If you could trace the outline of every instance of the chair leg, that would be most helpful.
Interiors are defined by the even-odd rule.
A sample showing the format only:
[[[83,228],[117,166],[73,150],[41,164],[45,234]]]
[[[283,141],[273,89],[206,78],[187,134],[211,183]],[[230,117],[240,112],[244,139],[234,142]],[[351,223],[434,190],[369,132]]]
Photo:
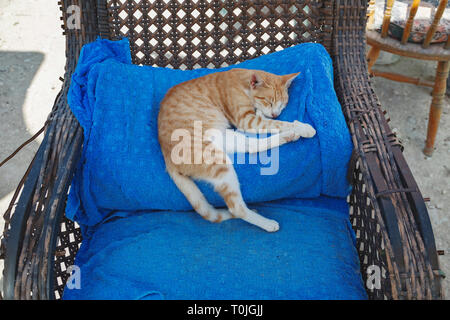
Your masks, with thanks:
[[[430,156],[432,155],[434,149],[435,139],[437,132],[441,115],[443,102],[446,89],[446,84],[449,72],[449,67],[450,63],[447,61],[439,61],[436,73],[435,83],[432,94],[432,101],[429,114],[429,119],[428,124],[426,144],[423,152],[425,155]]]
[[[367,56],[368,70],[370,75],[372,67],[375,63],[378,57],[380,52],[380,48],[375,46],[371,46],[371,48],[368,53]]]

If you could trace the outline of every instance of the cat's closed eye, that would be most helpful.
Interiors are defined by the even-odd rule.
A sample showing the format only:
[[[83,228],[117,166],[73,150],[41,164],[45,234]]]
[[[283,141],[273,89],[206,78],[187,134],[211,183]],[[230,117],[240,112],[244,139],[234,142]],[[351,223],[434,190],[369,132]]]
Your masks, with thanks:
[[[255,96],[256,99],[260,100],[265,102],[271,106],[273,106],[273,101],[272,101],[265,97]]]

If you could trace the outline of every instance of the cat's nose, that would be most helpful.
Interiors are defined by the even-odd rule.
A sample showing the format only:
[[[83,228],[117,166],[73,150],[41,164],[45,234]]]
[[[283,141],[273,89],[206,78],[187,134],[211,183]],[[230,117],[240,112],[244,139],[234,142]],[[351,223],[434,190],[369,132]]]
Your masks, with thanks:
[[[276,118],[279,114],[280,113],[274,112],[272,112],[272,118]]]

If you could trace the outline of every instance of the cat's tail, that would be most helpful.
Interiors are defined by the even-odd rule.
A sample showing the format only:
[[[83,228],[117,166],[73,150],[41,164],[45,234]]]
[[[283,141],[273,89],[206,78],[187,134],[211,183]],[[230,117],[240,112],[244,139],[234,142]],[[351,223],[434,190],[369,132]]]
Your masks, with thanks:
[[[197,186],[191,178],[180,173],[174,168],[167,168],[168,173],[180,191],[184,194],[186,198],[197,213],[198,213],[205,219],[212,222],[220,222],[232,218],[232,216],[227,209],[217,209],[210,205],[199,188]]]

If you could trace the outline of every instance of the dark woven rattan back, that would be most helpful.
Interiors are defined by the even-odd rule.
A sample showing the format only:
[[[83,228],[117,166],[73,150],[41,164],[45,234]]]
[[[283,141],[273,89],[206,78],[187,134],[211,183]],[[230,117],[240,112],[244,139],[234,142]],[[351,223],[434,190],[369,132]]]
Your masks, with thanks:
[[[314,0],[297,1],[293,0],[219,1],[205,0],[179,1],[141,1],[109,0],[102,8],[100,17],[109,26],[102,29],[102,35],[115,40],[125,36],[130,39],[133,62],[137,64],[154,65],[179,69],[216,68],[229,65],[282,49],[303,42],[320,42],[320,29],[321,25],[319,9],[321,2]]]

